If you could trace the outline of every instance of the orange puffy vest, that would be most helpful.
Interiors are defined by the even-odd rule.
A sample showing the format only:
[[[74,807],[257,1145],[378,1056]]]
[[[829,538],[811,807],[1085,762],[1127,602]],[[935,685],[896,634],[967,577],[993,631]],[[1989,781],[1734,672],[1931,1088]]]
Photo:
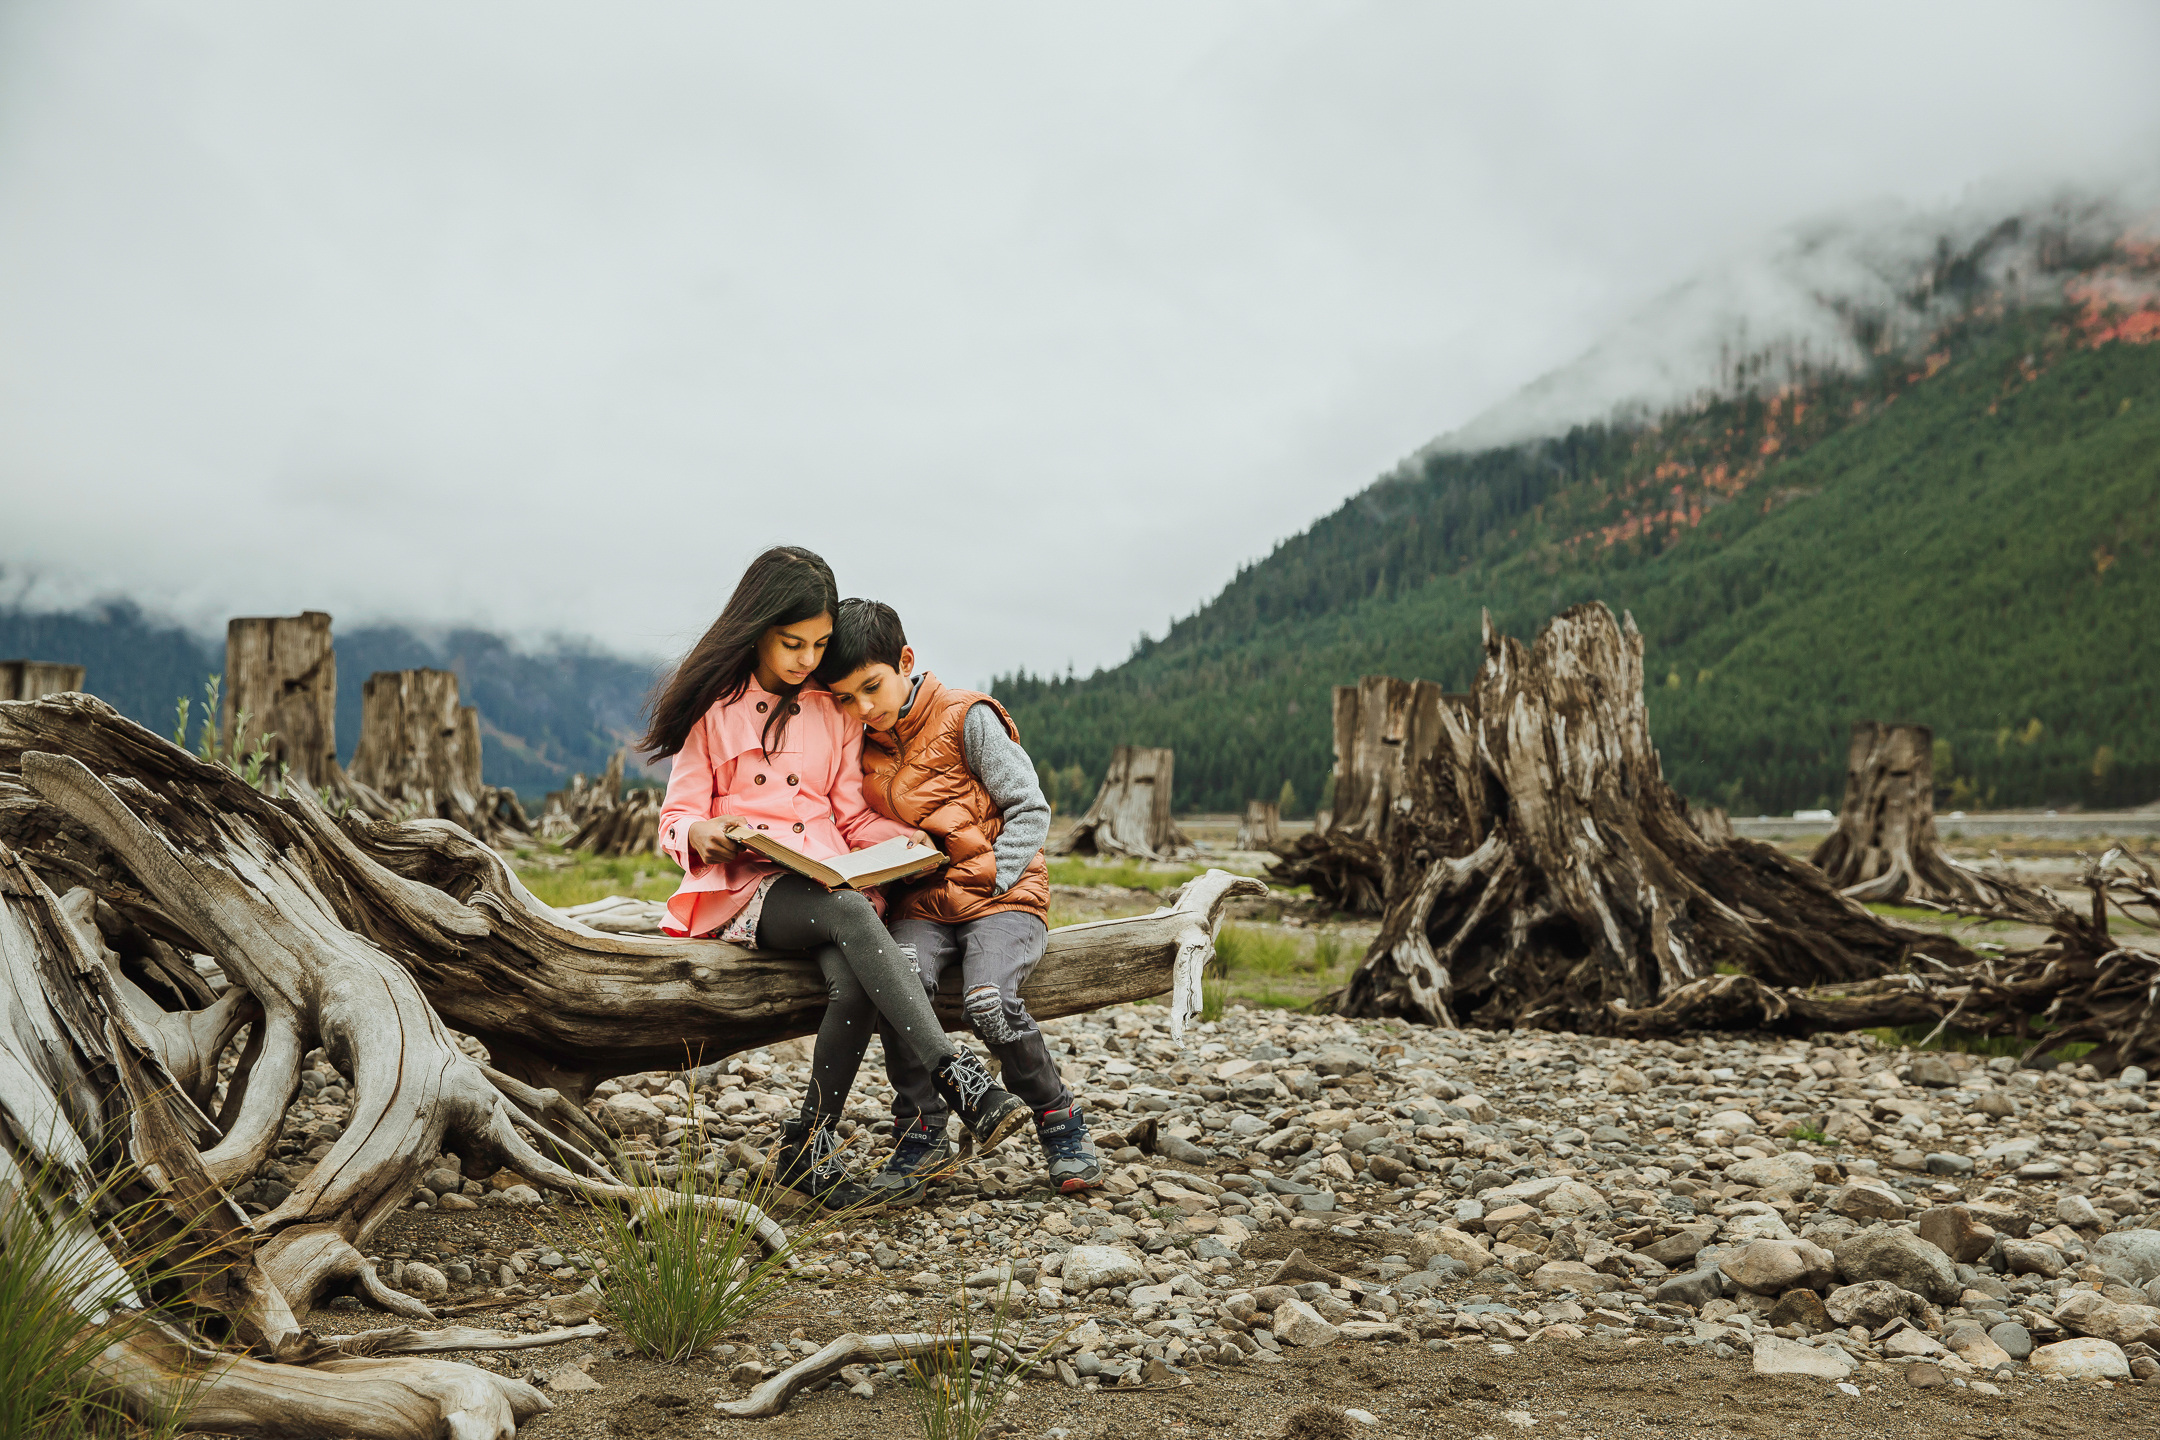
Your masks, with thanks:
[[[989,703],[1016,742],[1018,731],[1002,706],[986,695],[948,688],[926,671],[908,711],[890,732],[865,731],[863,753],[865,798],[880,814],[923,830],[949,858],[945,866],[897,893],[898,915],[952,925],[1000,912],[1030,913],[1047,920],[1048,882],[1046,863],[1038,851],[1009,892],[996,894],[995,841],[1002,828],[1002,813],[966,763],[963,732],[967,714],[975,703]]]

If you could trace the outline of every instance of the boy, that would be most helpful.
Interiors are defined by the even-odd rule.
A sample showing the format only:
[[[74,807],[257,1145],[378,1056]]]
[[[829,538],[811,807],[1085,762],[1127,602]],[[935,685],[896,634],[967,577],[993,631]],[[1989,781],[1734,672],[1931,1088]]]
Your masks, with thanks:
[[[885,919],[895,942],[913,949],[924,985],[935,994],[942,974],[958,960],[967,1021],[1002,1065],[1001,1083],[1032,1108],[1054,1186],[1068,1194],[1100,1186],[1103,1173],[1084,1118],[1018,991],[1046,949],[1048,882],[1042,852],[1051,816],[1031,762],[1002,706],[988,696],[946,687],[929,671],[913,675],[915,658],[895,611],[882,603],[850,598],[842,602],[817,676],[841,707],[864,723],[864,792],[870,806],[890,818],[923,829],[949,858],[945,866],[894,894]],[[870,1188],[886,1204],[919,1201],[928,1182],[949,1172],[955,1154],[946,1138],[948,1111],[926,1071],[902,1058],[904,1050],[887,1037],[886,1052],[894,1097],[895,1151]]]

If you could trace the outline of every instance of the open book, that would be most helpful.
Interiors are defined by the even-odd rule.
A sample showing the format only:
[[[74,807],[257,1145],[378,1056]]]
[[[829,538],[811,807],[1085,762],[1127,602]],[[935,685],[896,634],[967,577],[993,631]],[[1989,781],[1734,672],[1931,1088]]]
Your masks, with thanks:
[[[761,831],[732,824],[725,830],[728,838],[789,870],[832,888],[864,889],[924,872],[945,863],[947,858],[937,849],[900,836],[845,855],[822,860],[813,859]]]

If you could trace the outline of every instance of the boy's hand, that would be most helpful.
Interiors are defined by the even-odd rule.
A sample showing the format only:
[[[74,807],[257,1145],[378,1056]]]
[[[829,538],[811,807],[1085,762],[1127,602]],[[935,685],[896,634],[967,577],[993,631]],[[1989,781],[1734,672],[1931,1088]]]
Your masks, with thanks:
[[[725,833],[730,825],[748,826],[749,822],[742,816],[726,815],[699,821],[692,824],[687,833],[685,844],[691,854],[703,863],[722,863],[736,857],[740,852],[740,846]]]

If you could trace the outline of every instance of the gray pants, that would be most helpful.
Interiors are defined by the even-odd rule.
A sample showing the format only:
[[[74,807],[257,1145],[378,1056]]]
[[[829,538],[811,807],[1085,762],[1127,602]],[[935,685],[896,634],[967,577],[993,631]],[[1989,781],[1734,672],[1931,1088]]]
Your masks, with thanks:
[[[1042,958],[1048,934],[1044,921],[1034,915],[1006,912],[952,925],[917,919],[896,920],[889,928],[896,943],[912,950],[925,989],[934,995],[958,960],[964,1009],[970,1026],[1001,1064],[1000,1084],[1026,1102],[1040,1119],[1047,1113],[1071,1108],[1073,1099],[1042,1033],[1018,995],[1019,988]],[[882,1027],[890,1079],[895,1091],[893,1106],[896,1132],[921,1124],[941,1130],[950,1112],[931,1081],[930,1070]]]

